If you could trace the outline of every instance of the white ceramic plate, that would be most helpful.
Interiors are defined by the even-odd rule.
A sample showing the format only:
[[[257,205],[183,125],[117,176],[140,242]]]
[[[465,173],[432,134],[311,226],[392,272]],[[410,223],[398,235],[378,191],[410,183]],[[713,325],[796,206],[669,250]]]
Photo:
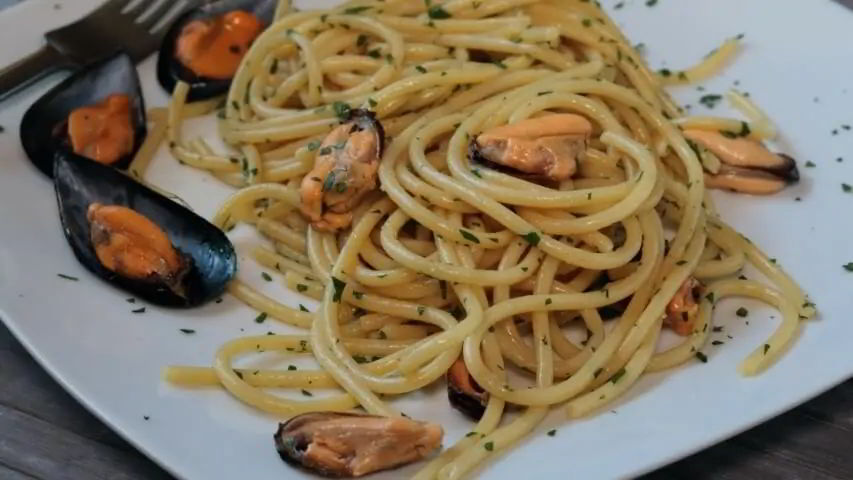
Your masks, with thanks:
[[[853,183],[853,133],[840,127],[853,121],[853,95],[847,91],[853,71],[849,47],[853,42],[853,13],[827,0],[720,0],[664,1],[650,8],[644,0],[629,0],[615,15],[634,42],[644,42],[653,66],[676,68],[692,63],[728,37],[745,32],[747,49],[722,76],[706,85],[707,93],[720,93],[737,83],[776,118],[784,135],[778,147],[818,167],[802,169],[803,182],[772,198],[750,198],[719,194],[719,206],[727,219],[774,255],[806,287],[821,310],[821,317],[805,326],[798,341],[776,366],[757,378],[743,379],[736,372],[737,363],[773,330],[776,313],[748,303],[750,317],[741,320],[732,311],[746,302],[728,301],[718,306],[715,320],[734,338],[721,347],[708,347],[709,364],[694,363],[668,373],[647,376],[621,401],[592,418],[568,423],[559,411],[510,454],[496,453],[497,460],[479,472],[484,478],[515,479],[531,474],[591,479],[633,476],[675,460],[724,439],[797,405],[853,375],[853,356],[849,355],[853,326],[849,317],[853,279],[841,266],[853,260],[852,194],[842,192],[841,182]],[[76,263],[61,233],[51,184],[27,162],[18,142],[18,124],[24,108],[59,79],[54,78],[0,106],[0,166],[0,316],[33,355],[78,400],[166,469],[186,479],[250,478],[257,480],[299,477],[279,460],[271,443],[276,419],[253,412],[217,389],[184,391],[162,383],[159,371],[168,363],[208,365],[218,345],[236,335],[286,331],[280,325],[254,323],[255,313],[232,298],[188,313],[151,307],[143,314],[132,314],[126,295],[91,276]],[[0,13],[0,64],[5,64],[39,45],[41,32],[75,18],[95,6],[99,0],[31,0]],[[198,212],[209,217],[229,190],[205,174],[182,167],[161,150],[148,176],[153,183],[182,195]],[[401,408],[414,417],[440,421],[447,431],[445,445],[449,445],[470,429],[470,423],[448,407],[441,387],[401,400]],[[165,105],[167,98],[155,84],[152,58],[140,65],[148,106]],[[260,271],[242,255],[241,277],[260,286]],[[277,282],[261,287],[295,305],[300,300]],[[674,92],[697,111],[700,93],[693,87]],[[237,248],[245,251],[247,236],[238,230],[234,236]],[[396,479],[414,471],[413,467],[383,476]],[[78,283],[61,279],[57,272],[80,277]],[[181,334],[180,328],[196,329],[196,335]],[[211,126],[203,122],[196,127],[202,133]],[[559,429],[555,437],[544,435],[551,428]]]

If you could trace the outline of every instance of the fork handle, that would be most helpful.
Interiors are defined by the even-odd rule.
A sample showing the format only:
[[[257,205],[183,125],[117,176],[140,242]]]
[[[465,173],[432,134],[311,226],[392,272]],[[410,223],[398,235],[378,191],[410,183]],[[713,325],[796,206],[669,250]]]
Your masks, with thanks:
[[[11,65],[0,70],[0,102],[20,89],[59,69],[66,67],[70,64],[65,57],[50,45],[45,45],[38,51]]]

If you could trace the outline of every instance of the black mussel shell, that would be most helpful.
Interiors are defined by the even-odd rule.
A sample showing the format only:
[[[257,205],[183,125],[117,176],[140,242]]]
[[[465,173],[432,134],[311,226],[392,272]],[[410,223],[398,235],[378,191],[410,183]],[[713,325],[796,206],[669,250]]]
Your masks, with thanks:
[[[89,270],[111,283],[155,304],[177,307],[193,307],[219,296],[236,273],[236,255],[232,244],[223,232],[200,216],[160,194],[136,182],[119,171],[77,155],[65,153],[58,154],[55,163],[54,177],[61,222],[67,239],[78,260]],[[147,217],[167,233],[174,248],[183,256],[187,269],[181,280],[182,294],[178,294],[161,282],[127,278],[105,268],[99,261],[92,245],[87,210],[92,203],[128,207]]]
[[[348,112],[345,122],[354,124],[356,130],[350,129],[351,132],[356,131],[373,130],[378,138],[379,151],[377,156],[381,158],[384,151],[386,140],[385,132],[384,128],[376,116],[375,112],[364,109],[353,109]]]
[[[795,159],[788,155],[779,153],[777,155],[783,159],[783,165],[776,169],[768,169],[769,172],[781,177],[789,184],[797,183],[800,179],[800,173]]]
[[[275,446],[280,458],[290,465],[329,477],[338,477],[342,476],[341,472],[313,467],[306,466],[303,462],[304,454],[313,439],[303,433],[297,433],[304,425],[337,417],[370,417],[368,415],[340,412],[311,412],[298,415],[281,424],[274,435]]]
[[[470,375],[461,356],[451,367],[447,374],[447,384],[448,400],[452,407],[458,410],[465,415],[474,420],[478,420],[482,418],[488,403],[489,394],[483,390]]]
[[[75,109],[99,103],[113,94],[123,94],[131,97],[131,114],[135,137],[134,149],[131,153],[112,165],[117,168],[126,168],[129,164],[144,141],[147,134],[146,113],[143,97],[136,69],[130,57],[123,53],[119,53],[111,57],[90,65],[69,77],[51,90],[32,105],[23,117],[21,125],[21,140],[25,151],[31,161],[47,176],[52,176],[54,171],[54,158],[58,152],[70,152],[71,148],[67,133],[67,119]]]
[[[184,26],[191,21],[201,19],[214,18],[235,10],[241,10],[249,12],[259,18],[267,28],[272,21],[278,0],[218,0],[189,11],[178,18],[170,27],[163,41],[159,54],[157,68],[157,75],[159,83],[170,95],[178,81],[184,81],[190,85],[190,91],[187,98],[189,102],[211,98],[226,93],[230,87],[231,79],[226,80],[200,77],[182,64],[175,55],[177,41]]]

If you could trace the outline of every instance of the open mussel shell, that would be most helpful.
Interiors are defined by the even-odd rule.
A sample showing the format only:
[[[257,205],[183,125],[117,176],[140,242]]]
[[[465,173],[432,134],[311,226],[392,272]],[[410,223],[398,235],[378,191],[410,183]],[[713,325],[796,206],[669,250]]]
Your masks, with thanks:
[[[69,116],[75,109],[100,103],[112,94],[125,94],[131,99],[131,120],[134,131],[134,145],[131,153],[111,165],[116,168],[127,168],[144,141],[147,134],[145,106],[137,72],[132,60],[125,53],[119,53],[111,57],[93,64],[74,74],[55,87],[33,104],[25,114],[21,123],[21,139],[23,147],[30,160],[47,176],[52,176],[54,171],[54,159],[57,153],[70,152],[71,148],[67,133],[67,123]]]
[[[236,273],[236,256],[233,245],[222,231],[193,212],[162,195],[140,184],[118,171],[77,155],[67,153],[57,155],[54,172],[54,180],[62,226],[67,239],[76,257],[87,269],[111,283],[154,304],[177,307],[193,307],[219,296]],[[88,208],[94,203],[127,207],[143,215],[155,223],[167,234],[172,245],[178,252],[185,264],[179,287],[180,293],[176,293],[174,287],[152,279],[135,279],[122,276],[104,267],[99,260],[91,240],[91,226],[87,216]]]
[[[164,38],[159,54],[157,68],[157,75],[159,83],[170,94],[179,80],[191,85],[187,100],[189,102],[211,98],[226,93],[230,86],[232,79],[218,79],[199,76],[181,63],[176,54],[176,50],[178,39],[184,27],[191,21],[218,17],[232,11],[239,10],[251,13],[261,20],[265,28],[269,26],[273,18],[279,0],[221,0],[211,2],[189,11],[178,18],[170,27]]]

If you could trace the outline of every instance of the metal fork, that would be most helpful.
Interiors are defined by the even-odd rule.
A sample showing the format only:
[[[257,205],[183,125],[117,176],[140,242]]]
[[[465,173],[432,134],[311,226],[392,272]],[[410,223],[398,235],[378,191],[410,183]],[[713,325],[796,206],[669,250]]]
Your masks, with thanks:
[[[78,69],[88,64],[101,59],[121,49],[125,51],[136,61],[140,61],[157,49],[170,24],[178,15],[199,4],[201,0],[109,0],[85,17],[75,22],[45,34],[46,43],[40,50],[0,71],[0,100],[48,74],[61,69]]]

